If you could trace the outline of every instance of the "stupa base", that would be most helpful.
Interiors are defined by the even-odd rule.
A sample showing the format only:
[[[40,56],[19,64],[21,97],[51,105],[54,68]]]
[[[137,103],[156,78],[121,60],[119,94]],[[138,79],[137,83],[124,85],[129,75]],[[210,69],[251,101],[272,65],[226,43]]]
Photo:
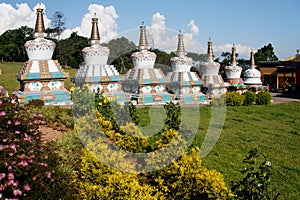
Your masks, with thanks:
[[[179,100],[179,103],[182,104],[200,104],[205,103],[205,100],[206,102],[208,98],[209,97],[203,94],[186,94],[184,95],[177,95],[177,98],[176,96],[175,100]]]
[[[131,100],[135,100],[137,103],[138,104],[142,105],[153,104],[164,104],[164,103],[172,101],[173,99],[172,95],[168,93],[156,93],[154,94],[132,94],[131,96]]]
[[[40,100],[44,101],[44,104],[47,105],[67,106],[71,106],[72,105],[72,101],[70,99],[70,95],[68,91],[66,90],[60,90],[56,91],[52,91],[36,92],[24,92],[18,91],[16,94],[21,105],[24,105],[28,103],[32,100]]]

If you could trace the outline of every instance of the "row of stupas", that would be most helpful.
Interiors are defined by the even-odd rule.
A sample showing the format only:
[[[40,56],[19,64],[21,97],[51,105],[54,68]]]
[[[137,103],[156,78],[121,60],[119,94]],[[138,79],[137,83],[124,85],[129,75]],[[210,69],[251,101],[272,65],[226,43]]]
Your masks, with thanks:
[[[220,64],[214,61],[211,39],[208,43],[208,61],[201,64],[199,68],[200,76],[190,70],[192,66],[192,59],[188,57],[184,47],[183,36],[181,32],[178,35],[178,44],[175,58],[170,58],[171,66],[173,71],[166,75],[159,69],[154,67],[156,59],[156,54],[148,50],[146,27],[143,22],[140,28],[140,37],[138,51],[130,56],[135,67],[127,72],[123,81],[118,72],[113,65],[108,65],[107,62],[110,52],[109,48],[105,47],[100,44],[100,37],[98,25],[98,19],[95,14],[92,20],[92,27],[90,41],[90,46],[83,49],[84,64],[80,67],[73,80],[76,86],[80,86],[84,84],[89,84],[92,92],[99,93],[106,93],[109,98],[114,99],[121,103],[134,100],[139,104],[158,104],[173,101],[177,101],[184,104],[197,103],[202,103],[211,98],[225,94],[230,83],[224,81],[219,73]],[[27,42],[24,45],[29,58],[24,64],[22,69],[17,77],[21,85],[20,89],[17,93],[20,103],[24,104],[34,99],[39,99],[44,101],[46,105],[68,105],[72,104],[69,93],[64,86],[64,81],[68,76],[56,60],[51,60],[55,45],[53,41],[45,39],[45,31],[43,19],[43,8],[40,3],[37,8],[37,15],[35,31],[35,39]],[[242,69],[237,66],[236,57],[232,57],[232,65],[225,68],[228,79],[232,83],[241,83],[240,74]],[[260,74],[258,75],[253,58],[251,61],[251,67],[245,73],[245,84],[259,84]],[[202,93],[203,88],[207,88],[209,93],[205,94]],[[233,55],[235,55],[235,48],[233,48]]]

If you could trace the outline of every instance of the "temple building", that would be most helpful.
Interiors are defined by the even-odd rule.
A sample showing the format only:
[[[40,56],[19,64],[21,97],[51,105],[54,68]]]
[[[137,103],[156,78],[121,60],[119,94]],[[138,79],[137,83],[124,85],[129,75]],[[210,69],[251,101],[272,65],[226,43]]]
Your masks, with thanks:
[[[256,69],[256,67],[254,57],[254,52],[255,51],[251,50],[250,55],[250,66],[244,73],[244,84],[249,88],[256,88],[258,90],[262,89],[262,84],[260,71]]]
[[[207,56],[208,54],[208,59],[207,61],[200,64],[199,70],[201,75],[204,82],[204,87],[207,88],[209,95],[210,98],[218,97],[223,94],[225,94],[229,85],[228,83],[224,81],[221,75],[219,75],[220,64],[214,61],[213,51],[212,46],[212,42],[213,41],[209,40],[208,45]]]
[[[129,70],[126,74],[125,79],[123,82],[123,88],[124,92],[131,94],[131,100],[137,101],[137,104],[156,104],[168,102],[172,100],[172,95],[166,92],[166,86],[169,82],[162,71],[160,69],[154,68],[156,58],[156,54],[152,52],[148,51],[148,48],[146,32],[146,27],[143,22],[140,28],[139,51],[132,54],[131,58],[135,68]]]
[[[85,64],[79,68],[73,80],[76,86],[80,86],[84,84],[90,84],[90,90],[96,93],[105,93],[109,99],[115,99],[120,103],[125,101],[126,97],[122,89],[120,76],[118,72],[113,65],[108,65],[107,62],[110,52],[109,48],[104,46],[100,45],[100,36],[98,26],[98,19],[95,13],[92,19],[92,27],[90,41],[90,47],[86,47],[82,50]]]
[[[21,70],[17,76],[17,80],[20,81],[20,90],[16,94],[20,103],[25,104],[32,100],[36,99],[44,101],[45,105],[71,105],[70,97],[69,92],[65,89],[64,84],[64,80],[69,76],[64,71],[60,65],[57,60],[52,60],[52,56],[55,48],[55,44],[53,41],[45,39],[45,30],[44,26],[43,15],[44,5],[39,2],[37,9],[37,16],[35,28],[34,40],[27,41],[24,46],[28,56],[29,60],[25,62]]]
[[[186,104],[195,103],[199,103],[206,100],[206,96],[201,91],[201,87],[203,84],[202,80],[198,76],[195,72],[191,72],[190,70],[192,66],[192,62],[193,62],[192,58],[185,56],[187,55],[184,47],[183,36],[181,32],[178,34],[178,44],[177,48],[176,57],[172,57],[170,61],[172,66],[173,72],[169,72],[167,77],[171,81],[168,85],[168,92],[175,93],[175,100],[177,100],[181,103]]]
[[[284,93],[287,89],[288,92],[300,94],[300,50],[298,49],[297,48],[296,54],[289,57],[281,60],[279,61],[263,61],[259,62],[260,66],[261,78],[264,84],[268,84],[270,88],[271,89],[278,90],[278,89],[283,91]]]

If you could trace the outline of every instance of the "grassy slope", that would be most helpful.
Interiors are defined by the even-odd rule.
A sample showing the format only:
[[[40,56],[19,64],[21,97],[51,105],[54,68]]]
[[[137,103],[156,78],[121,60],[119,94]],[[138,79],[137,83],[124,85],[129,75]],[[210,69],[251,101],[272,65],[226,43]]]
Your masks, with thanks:
[[[14,91],[19,90],[19,83],[16,78],[17,75],[21,69],[23,65],[23,63],[5,63],[7,62],[1,63],[0,61],[0,68],[2,71],[2,75],[0,75],[0,85],[1,85],[6,89],[7,89],[10,94]],[[64,70],[69,73],[69,77],[65,80],[65,86],[67,89],[73,86],[72,81],[71,83],[71,78],[74,77],[74,76],[77,71],[77,69],[72,69],[68,70]]]
[[[284,199],[300,199],[300,194],[299,190],[300,186],[300,153],[299,149],[300,143],[300,112],[300,103],[289,103],[270,106],[233,107],[227,108],[225,125],[220,138],[217,144],[209,155],[203,158],[203,164],[209,168],[214,168],[223,173],[228,186],[231,180],[236,181],[242,178],[240,171],[246,166],[241,162],[249,150],[257,146],[273,165],[273,178],[272,182],[281,194]],[[203,140],[207,130],[210,119],[210,108],[201,108],[201,123],[197,137],[193,145],[201,146]]]

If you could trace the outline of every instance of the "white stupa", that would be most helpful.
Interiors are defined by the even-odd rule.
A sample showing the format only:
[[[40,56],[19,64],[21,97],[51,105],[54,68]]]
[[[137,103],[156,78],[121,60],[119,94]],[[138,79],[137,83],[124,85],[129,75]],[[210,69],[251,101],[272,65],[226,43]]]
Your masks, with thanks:
[[[232,51],[232,58],[231,63],[230,65],[225,67],[225,72],[227,77],[226,82],[227,82],[231,85],[230,86],[240,85],[238,84],[243,84],[243,80],[240,77],[242,72],[242,68],[238,66],[238,64],[236,58],[236,49],[234,45],[233,44]]]
[[[212,42],[210,39],[208,43],[208,48],[207,52],[208,56],[208,61],[201,63],[199,69],[200,67],[200,73],[205,84],[204,87],[205,87],[209,90],[208,91],[210,98],[217,97],[218,97],[223,94],[225,94],[229,85],[228,83],[224,81],[221,75],[219,75],[220,64],[216,62],[214,62],[214,59],[212,47]]]
[[[45,30],[44,26],[43,15],[44,5],[40,2],[37,7],[37,16],[35,28],[35,39],[26,42],[24,46],[26,50],[29,60],[24,63],[23,67],[17,76],[18,81],[20,81],[20,90],[16,94],[21,104],[25,104],[32,100],[36,99],[43,100],[46,105],[69,105],[71,104],[69,92],[65,89],[64,84],[64,80],[68,77],[68,73],[65,73],[60,65],[57,60],[51,60],[55,48],[55,44],[53,41],[45,39]]]
[[[178,44],[177,48],[176,57],[172,57],[171,60],[170,59],[173,72],[169,72],[167,77],[171,81],[168,85],[168,91],[172,93],[176,94],[175,99],[180,101],[180,103],[187,103],[185,104],[194,103],[198,103],[202,101],[206,100],[206,96],[201,92],[201,86],[203,85],[202,81],[195,72],[190,71],[193,62],[192,58],[186,56],[186,52],[184,47],[183,36],[181,32],[178,34]]]
[[[146,27],[143,22],[140,28],[139,51],[132,54],[131,56],[134,68],[129,70],[126,74],[125,79],[123,82],[123,88],[124,92],[131,94],[131,99],[136,100],[138,104],[154,104],[168,102],[172,100],[172,96],[166,92],[166,86],[169,81],[168,80],[160,69],[154,68],[156,58],[156,54],[152,52],[148,51],[148,48],[146,32]]]
[[[120,75],[113,65],[108,65],[107,62],[110,52],[109,48],[104,46],[100,45],[100,36],[98,26],[98,19],[95,13],[92,19],[92,26],[90,42],[91,46],[90,47],[86,47],[82,50],[85,63],[84,65],[80,67],[75,76],[74,81],[76,86],[80,86],[83,84],[89,84],[92,92],[99,93],[103,93],[107,94],[107,97],[111,99],[115,99],[119,102],[124,102],[126,98],[122,90],[121,81]]]
[[[261,74],[259,70],[256,69],[254,57],[254,52],[255,51],[251,50],[250,55],[250,65],[249,69],[247,69],[244,73],[244,84],[248,86],[252,86],[256,87],[257,86],[261,86],[262,84],[261,78]]]

